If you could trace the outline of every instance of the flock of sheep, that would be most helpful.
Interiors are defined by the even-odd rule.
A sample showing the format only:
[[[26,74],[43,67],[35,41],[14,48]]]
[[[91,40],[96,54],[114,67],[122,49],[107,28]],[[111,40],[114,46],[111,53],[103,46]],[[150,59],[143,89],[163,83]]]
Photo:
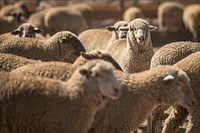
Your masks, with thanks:
[[[93,13],[92,9],[89,5],[81,4],[70,5],[52,8],[51,4],[45,2],[41,2],[37,12],[29,16],[28,11],[23,2],[13,4],[3,7],[0,12],[0,34],[0,132],[5,133],[21,132],[28,133],[130,133],[136,131],[139,126],[148,118],[147,132],[154,133],[173,133],[177,131],[180,125],[189,120],[186,130],[187,133],[200,133],[200,91],[198,90],[200,86],[200,43],[188,41],[174,42],[166,44],[155,52],[150,32],[156,30],[157,26],[150,25],[139,8],[135,7],[129,9],[124,14],[123,19],[110,26],[105,27],[105,29],[90,29]],[[200,4],[190,5],[185,8],[178,3],[172,2],[168,2],[161,4],[158,10],[158,23],[159,29],[166,32],[172,30],[185,30],[185,26],[192,33],[195,41],[200,40]],[[162,118],[166,109],[173,105],[172,111],[163,124]],[[175,16],[176,21],[165,16],[175,12],[178,13],[180,17]]]

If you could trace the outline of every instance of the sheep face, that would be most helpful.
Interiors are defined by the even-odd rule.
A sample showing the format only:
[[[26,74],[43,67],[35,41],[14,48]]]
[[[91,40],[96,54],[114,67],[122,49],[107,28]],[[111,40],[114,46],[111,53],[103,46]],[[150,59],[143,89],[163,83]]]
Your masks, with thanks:
[[[96,66],[91,69],[92,73],[97,77],[97,82],[99,86],[100,91],[103,96],[108,97],[112,99],[117,99],[120,95],[121,94],[120,91],[120,85],[116,78],[115,77],[112,70],[113,70],[113,66],[109,63],[107,62],[103,64],[101,63],[97,63]],[[106,69],[104,69],[104,64],[106,65]]]
[[[76,36],[76,35],[68,31],[64,31],[56,33],[52,39],[56,41],[57,40],[59,40],[60,46],[61,52],[62,50],[62,55],[65,55],[65,58],[62,60],[72,63],[80,56],[80,52],[85,52],[85,50],[83,46]]]
[[[123,31],[128,31],[127,36],[129,39],[131,43],[132,44],[136,44],[135,48],[136,47],[140,47],[137,49],[145,49],[145,47],[150,47],[146,45],[149,45],[150,37],[150,33],[149,31],[155,30],[157,27],[149,25],[150,24],[146,21],[142,19],[138,18],[139,19],[135,19],[130,23],[128,29],[127,27],[123,27],[119,29]]]
[[[42,30],[33,26],[32,24],[28,23],[24,23],[18,27],[19,28],[11,32],[12,35],[18,35],[20,37],[24,37],[35,38],[36,37],[35,33],[41,33],[42,31]]]
[[[115,39],[119,39],[126,38],[127,34],[127,31],[123,31],[118,29],[121,27],[128,27],[128,22],[124,21],[120,21],[116,22],[113,26],[108,26],[105,28],[109,31],[112,31],[114,35]]]
[[[194,103],[194,101],[195,101],[193,92],[189,82],[189,79],[185,72],[181,70],[179,70],[176,75],[167,75],[163,80],[168,87],[164,90],[166,95],[166,96],[170,97],[168,102],[171,104],[177,104],[189,109]]]

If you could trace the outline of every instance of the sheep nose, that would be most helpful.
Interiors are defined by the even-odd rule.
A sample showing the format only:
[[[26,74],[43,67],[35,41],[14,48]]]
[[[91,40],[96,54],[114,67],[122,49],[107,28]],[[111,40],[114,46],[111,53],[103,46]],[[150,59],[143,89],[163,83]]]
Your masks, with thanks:
[[[144,36],[142,36],[138,38],[140,41],[144,41]]]

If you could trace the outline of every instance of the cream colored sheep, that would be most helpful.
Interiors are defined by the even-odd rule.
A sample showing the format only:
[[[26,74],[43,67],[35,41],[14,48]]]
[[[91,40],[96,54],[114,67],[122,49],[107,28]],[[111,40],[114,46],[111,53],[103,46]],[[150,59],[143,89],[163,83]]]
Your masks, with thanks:
[[[123,16],[123,20],[130,22],[131,21],[134,19],[139,18],[144,18],[144,14],[142,10],[138,7],[134,6],[132,6],[128,8],[124,11]]]
[[[71,76],[74,70],[75,69],[81,65],[82,65],[89,61],[90,60],[98,59],[102,59],[107,61],[113,64],[117,69],[121,70],[121,69],[117,63],[113,59],[108,52],[101,50],[97,50],[86,53],[81,53],[81,56],[77,58],[77,59],[73,64],[61,62],[43,62],[35,64],[32,63],[32,64],[25,65],[16,69],[11,72],[13,73],[22,74],[28,76],[40,76],[45,77],[62,80],[63,81],[67,81]]]
[[[126,31],[120,31],[119,28],[122,27],[127,27],[128,25],[129,24],[125,21],[118,21],[113,25],[105,27],[108,30],[102,29],[92,29],[86,30],[82,32],[78,35],[79,40],[81,41],[87,52],[98,49],[105,49],[107,46],[108,45],[114,41],[119,39],[126,38]]]
[[[16,55],[8,54],[0,53],[0,71],[5,71],[9,72],[17,68],[27,64],[33,64],[41,62],[39,61],[33,60],[22,57]]]
[[[184,26],[182,18],[183,15],[184,5],[183,5],[180,3],[172,1],[166,1],[159,5],[158,10],[158,19],[159,29],[161,32],[165,31],[163,32],[178,31],[184,31]]]
[[[12,35],[15,35],[19,37],[25,37],[36,38],[36,33],[41,33],[42,31],[42,30],[36,27],[30,23],[24,23],[22,24],[16,29],[11,32]]]
[[[198,43],[187,41],[181,41],[179,42],[173,42],[165,45],[158,50],[156,52],[153,56],[151,62],[151,68],[153,68],[157,67],[161,65],[172,65],[184,58],[192,53],[199,51],[200,51],[200,43]]]
[[[200,43],[191,42],[187,41],[184,41],[180,42],[175,42],[167,44],[159,49],[153,56],[151,62],[151,68],[153,68],[157,67],[161,65],[172,65],[184,58],[191,54],[195,52],[200,51]],[[152,117],[150,121],[149,119],[148,126],[152,132],[161,132],[162,130],[162,118],[164,118],[163,113],[164,115],[164,110],[168,108],[166,107],[160,106],[156,108],[155,108],[151,117]],[[151,120],[152,122],[150,122]],[[152,125],[150,124],[152,123]]]
[[[178,104],[183,106],[187,108],[193,104],[194,98],[192,90],[189,83],[189,80],[185,72],[178,68],[173,66],[164,66],[139,73],[133,74],[127,74],[120,72],[116,72],[115,75],[121,84],[122,90],[122,94],[119,99],[114,101],[110,101],[106,104],[105,108],[97,112],[94,122],[91,129],[90,128],[89,133],[129,133],[137,128],[148,116],[151,111],[156,105],[161,104],[166,104],[171,105]]]
[[[94,12],[91,6],[87,3],[77,3],[79,4],[75,4],[67,5],[68,10],[72,10],[80,12],[86,21],[89,27],[90,25],[91,27],[93,16],[94,18]]]
[[[5,36],[0,36],[0,46],[1,44],[0,51],[2,53],[9,53],[25,57],[30,59],[34,59],[44,61],[59,61],[74,62],[76,58],[80,55],[80,52],[84,52],[85,50],[84,48],[76,36],[76,35],[68,31],[63,31],[57,33],[48,39],[43,39],[43,40],[35,38],[18,38],[10,36],[9,37]]]
[[[87,131],[93,122],[94,116],[97,110],[103,107],[103,106],[108,99],[117,99],[120,93],[119,84],[114,76],[112,71],[113,67],[110,63],[103,61],[90,61],[84,65],[76,70],[70,79],[66,82],[62,82],[58,80],[54,80],[36,77],[29,77],[1,72],[0,77],[1,91],[0,107],[1,111],[0,126],[1,126],[0,131],[5,133],[18,132],[27,132],[36,133],[40,132],[47,133],[62,133],[66,132],[71,133],[87,133]]]
[[[196,133],[200,131],[200,107],[200,98],[199,85],[200,79],[199,81],[200,73],[200,52],[196,52],[192,54],[181,60],[174,65],[185,71],[187,73],[191,80],[190,83],[194,93],[196,100],[194,105],[189,111],[189,115],[190,115],[188,124],[186,130],[187,133]],[[185,108],[181,107],[176,107],[171,113],[170,115],[165,122],[164,127],[162,132],[165,133],[171,133],[176,132],[176,129],[177,131],[179,125],[183,123],[186,118],[188,114],[188,112]]]
[[[86,21],[80,12],[68,9],[68,8],[64,6],[65,7],[58,7],[47,9],[49,10],[45,13],[44,20],[45,27],[47,28],[49,34],[51,35],[55,34],[55,33],[60,31],[67,30],[72,32],[76,34],[77,35],[81,32],[89,28],[89,27]]]
[[[192,33],[194,41],[200,41],[200,4],[193,4],[186,6],[183,13],[183,21],[186,28],[187,29]]]
[[[143,71],[149,69],[150,67],[150,61],[154,53],[151,38],[150,31],[154,30],[157,28],[155,26],[151,26],[146,20],[139,18],[130,22],[129,27],[124,27],[119,29],[127,32],[127,37],[128,38],[115,41],[109,45],[106,49],[113,57],[119,64],[123,71],[130,73]]]

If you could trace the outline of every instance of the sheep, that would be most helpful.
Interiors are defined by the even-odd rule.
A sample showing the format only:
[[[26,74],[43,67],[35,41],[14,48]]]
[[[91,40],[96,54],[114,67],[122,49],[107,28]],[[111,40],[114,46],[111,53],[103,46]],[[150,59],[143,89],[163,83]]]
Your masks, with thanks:
[[[0,53],[0,71],[5,71],[9,72],[17,68],[27,64],[33,64],[41,62],[39,61],[33,60],[18,56],[10,54],[8,54]]]
[[[133,6],[128,8],[124,11],[123,16],[123,20],[130,22],[131,21],[134,19],[139,18],[144,18],[144,14],[140,8],[139,7],[135,7]]]
[[[1,45],[0,49],[0,53],[9,53],[25,57],[31,59],[39,60],[44,61],[64,61],[68,62],[73,63],[75,60],[80,54],[80,52],[84,52],[85,50],[84,48],[78,39],[76,35],[68,31],[62,31],[57,33],[50,38],[42,40],[41,39],[33,38],[21,38],[11,37],[13,36],[6,37],[0,36],[0,45]]]
[[[196,100],[194,105],[189,111],[189,115],[190,115],[189,119],[189,123],[186,130],[187,133],[192,133],[199,132],[200,130],[200,120],[199,122],[200,114],[199,109],[200,105],[199,101],[200,101],[199,85],[200,67],[199,63],[200,61],[200,52],[196,52],[192,54],[191,54],[178,62],[175,64],[173,65],[177,67],[178,67],[186,72],[190,79],[191,79],[190,83],[194,93]],[[176,131],[181,123],[183,123],[186,118],[188,114],[188,112],[185,108],[181,107],[177,106],[179,107],[174,106],[177,108],[174,108],[170,115],[166,120],[164,126],[162,133],[163,131],[163,133],[176,132]]]
[[[48,133],[50,132],[55,133],[62,133],[66,132],[71,133],[86,133],[90,126],[93,121],[96,111],[103,107],[106,102],[110,99],[114,100],[118,98],[120,94],[120,87],[118,82],[114,76],[112,71],[113,67],[110,63],[103,61],[96,61],[96,60],[87,63],[79,68],[75,71],[70,79],[66,82],[62,82],[58,80],[54,80],[36,77],[29,77],[2,72],[0,74],[0,82],[1,86],[0,90],[1,94],[0,105],[1,112],[0,125],[0,132],[5,132],[9,133],[14,132],[30,132],[35,133],[39,132]]]
[[[168,2],[163,2],[163,3],[159,5],[158,10],[158,20],[159,28],[161,32],[180,31],[184,31],[184,26],[182,18],[184,7],[181,3],[170,1],[166,1]]]
[[[154,68],[161,65],[172,65],[184,58],[192,53],[199,51],[200,51],[200,43],[193,42],[187,41],[181,41],[177,42],[173,42],[165,45],[158,50],[156,52],[153,56],[151,60],[151,68]]]
[[[178,42],[174,42],[167,44],[159,49],[153,56],[151,60],[151,63],[150,68],[154,68],[159,66],[162,65],[172,65],[189,55],[195,52],[200,51],[200,43],[198,43],[187,41],[182,41]],[[160,106],[156,108],[155,108],[150,119],[148,121],[148,127],[150,131],[155,132],[161,132],[162,130],[162,118],[164,118],[163,113],[164,115],[164,109],[165,111],[166,107]],[[152,122],[152,126],[151,124]]]
[[[98,59],[102,59],[111,63],[115,66],[116,69],[121,70],[121,69],[117,63],[113,59],[109,53],[103,50],[96,50],[94,51],[93,51],[85,53],[81,53],[81,56],[76,59],[76,60],[73,64],[61,62],[50,62],[34,63],[33,65],[33,63],[26,65],[25,65],[14,70],[10,73],[18,73],[28,76],[38,76],[50,78],[57,79],[64,81],[67,81],[71,76],[74,70],[75,69],[80,66],[84,64],[90,60]]]
[[[90,26],[91,26],[94,13],[93,9],[92,8],[89,4],[83,3],[79,4],[75,4],[67,5],[68,10],[72,10],[80,12],[86,21],[89,27]]]
[[[10,4],[3,7],[0,11],[0,16],[9,16],[10,14],[17,13],[23,15],[20,17],[24,17],[20,19],[24,19],[29,17],[29,12],[27,7],[24,2],[20,1],[18,2],[17,2],[14,4]]]
[[[22,24],[16,29],[11,32],[11,34],[19,37],[25,37],[36,38],[36,33],[41,33],[42,31],[42,30],[36,27],[30,23],[24,23]]]
[[[105,27],[108,30],[102,29],[92,29],[86,30],[82,32],[78,35],[79,40],[81,41],[87,52],[89,52],[96,49],[105,49],[107,46],[108,45],[114,41],[119,39],[126,38],[126,32],[122,31],[119,31],[120,26],[121,27],[125,27],[129,25],[128,24],[126,21],[118,21],[113,25]]]
[[[146,20],[139,18],[130,22],[129,27],[124,27],[120,28],[120,30],[127,31],[127,37],[128,38],[115,41],[108,46],[107,45],[106,50],[110,52],[110,53],[113,57],[119,64],[123,71],[130,73],[137,72],[138,72],[149,69],[150,67],[150,61],[154,53],[151,38],[150,31],[152,31],[156,29],[156,27],[154,26],[149,25],[149,24]]]
[[[200,41],[200,4],[193,4],[186,6],[183,13],[183,21],[186,28],[187,29],[192,33],[194,41]]]
[[[122,94],[118,100],[114,101],[109,101],[103,109],[97,112],[93,123],[91,129],[90,127],[89,133],[129,133],[137,128],[148,116],[151,111],[156,105],[161,104],[166,104],[170,105],[177,104],[181,105],[189,109],[188,105],[192,106],[194,99],[193,93],[189,83],[189,80],[185,72],[178,68],[173,66],[164,66],[150,70],[147,70],[143,72],[132,74],[125,73],[119,72],[115,72],[115,75],[119,81],[121,85]]]
[[[44,20],[45,27],[47,28],[48,32],[50,35],[54,34],[59,31],[66,30],[68,30],[76,34],[77,35],[81,32],[87,29],[89,29],[89,27],[87,23],[84,18],[80,12],[68,9],[66,8],[68,7],[54,7],[56,8],[51,8],[45,13]]]

